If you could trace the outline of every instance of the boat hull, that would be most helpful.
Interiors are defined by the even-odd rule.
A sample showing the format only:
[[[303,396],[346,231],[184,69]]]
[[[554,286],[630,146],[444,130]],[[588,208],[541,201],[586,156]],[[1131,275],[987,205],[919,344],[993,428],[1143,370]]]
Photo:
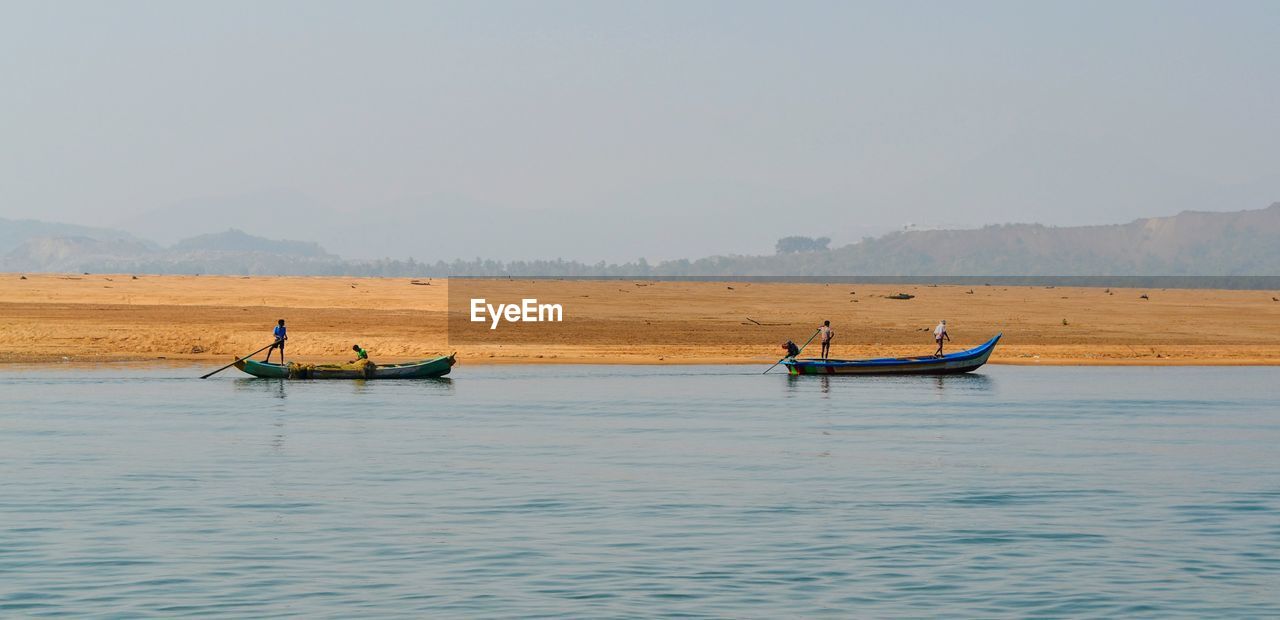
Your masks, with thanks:
[[[805,359],[787,360],[783,362],[791,375],[898,375],[921,374],[928,375],[965,373],[974,371],[986,363],[1002,334],[998,334],[984,344],[972,349],[946,355],[940,358],[931,356],[900,358],[886,358],[862,360],[837,360]]]
[[[284,365],[259,362],[251,360],[243,360],[236,362],[235,366],[245,373],[261,378],[294,379],[408,379],[440,377],[447,375],[456,361],[454,354],[416,362],[381,366],[375,365],[367,369],[351,368],[336,366],[313,366],[294,364]]]

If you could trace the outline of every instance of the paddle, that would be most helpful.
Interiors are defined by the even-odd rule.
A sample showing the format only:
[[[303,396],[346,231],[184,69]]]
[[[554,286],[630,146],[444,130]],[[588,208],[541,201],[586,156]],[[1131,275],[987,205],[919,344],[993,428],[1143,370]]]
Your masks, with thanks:
[[[822,330],[818,329],[814,333],[799,350],[797,353],[797,357],[807,346],[818,334]],[[770,371],[775,367],[780,364],[788,358],[784,357],[764,371],[762,374],[766,374]]]
[[[276,342],[274,342],[254,352],[237,359],[230,364],[220,368],[199,378],[205,379],[226,369],[267,349],[273,346],[275,346]]]

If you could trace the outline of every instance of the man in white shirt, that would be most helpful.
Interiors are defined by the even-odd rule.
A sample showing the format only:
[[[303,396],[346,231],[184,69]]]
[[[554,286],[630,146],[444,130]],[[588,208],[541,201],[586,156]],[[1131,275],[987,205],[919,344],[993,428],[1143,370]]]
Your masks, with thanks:
[[[934,332],[935,340],[937,345],[937,349],[934,354],[935,357],[943,357],[943,343],[944,339],[950,341],[946,326],[946,320],[941,320],[939,324],[935,327]]]
[[[832,338],[834,337],[834,331],[831,329],[829,320],[823,322],[823,325],[817,329],[820,333],[821,351],[821,358],[825,360],[828,359],[829,350]]]

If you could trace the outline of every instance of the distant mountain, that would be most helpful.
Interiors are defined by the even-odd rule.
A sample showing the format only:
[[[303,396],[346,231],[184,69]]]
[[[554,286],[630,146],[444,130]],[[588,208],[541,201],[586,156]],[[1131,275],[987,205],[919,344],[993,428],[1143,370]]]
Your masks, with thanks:
[[[972,230],[940,230],[897,232],[828,250],[822,238],[802,251],[790,251],[768,256],[716,256],[695,260],[609,264],[555,260],[506,262],[482,259],[427,263],[404,260],[343,260],[311,242],[270,240],[235,229],[182,240],[167,248],[108,230],[97,237],[79,235],[29,238],[0,258],[0,271],[52,271],[403,276],[493,275],[557,276],[958,276],[1041,275],[1224,276],[1247,275],[1280,276],[1280,202],[1265,209],[1235,212],[1184,212],[1175,216],[1143,219],[1122,225],[1057,227],[1029,224],[994,225]],[[24,222],[25,230],[70,230],[62,225]],[[451,229],[439,228],[438,234],[449,235]]]
[[[325,199],[284,189],[183,201],[115,222],[114,226],[167,245],[189,237],[234,226],[253,236],[310,240],[349,259],[366,260],[385,258],[448,260],[459,257],[505,260],[556,256],[584,262],[633,260],[638,257],[695,257],[727,252],[736,248],[771,249],[778,236],[803,232],[818,225],[812,219],[796,217],[794,209],[764,208],[731,240],[713,232],[725,230],[726,222],[738,221],[740,205],[710,191],[689,195],[673,191],[669,199],[650,203],[632,195],[608,196],[601,208],[560,206],[539,209],[488,203],[464,196],[445,193],[421,195],[372,204],[333,205]],[[839,228],[847,241],[887,230],[853,222]],[[747,206],[785,205],[793,199],[766,193]],[[822,227],[839,225],[827,220]]]
[[[19,271],[74,272],[96,270],[96,266],[109,263],[135,261],[156,255],[157,250],[154,244],[130,239],[99,239],[83,236],[64,236],[60,237],[38,237],[27,240],[0,258],[0,270]]]
[[[312,242],[268,239],[248,234],[235,228],[223,232],[201,235],[179,241],[171,247],[169,251],[182,253],[205,252],[252,252],[311,258],[337,258],[324,250],[319,244]]]
[[[1148,218],[1121,225],[1070,227],[1051,227],[1034,224],[995,225],[973,230],[925,231],[893,233],[826,252],[733,261],[740,269],[773,273],[802,273],[816,275],[1280,275],[1280,202],[1265,209],[1235,212],[1186,212],[1170,217]]]
[[[1280,202],[1265,209],[1235,212],[1184,212],[1175,216],[1143,219],[1121,225],[1056,228],[1037,225],[1005,225],[967,231],[934,231],[894,234],[843,248],[837,261],[869,271],[873,269],[885,274],[966,275],[1280,275]]]
[[[325,240],[319,232],[335,228],[335,214],[305,194],[284,190],[270,190],[237,195],[213,197],[186,201],[149,211],[114,223],[119,228],[132,231],[141,236],[169,245],[212,231],[228,229],[229,223],[249,234],[266,238],[279,238],[285,236],[309,239],[323,244]]]
[[[72,238],[76,237],[104,241],[131,241],[141,243],[147,243],[129,233],[118,230],[77,225],[73,224],[54,223],[34,220],[16,220],[0,218],[0,255],[6,254],[29,240],[40,238],[65,237]]]
[[[1073,227],[1052,227],[1035,224],[992,225],[979,229],[896,232],[826,251],[786,252],[768,256],[715,256],[703,259],[667,261],[652,265],[641,262],[616,265],[586,265],[568,262],[529,262],[497,263],[482,261],[417,266],[414,275],[600,275],[647,276],[872,276],[1120,275],[1153,276],[1204,275],[1209,276],[1254,275],[1280,276],[1280,202],[1265,209],[1234,212],[1186,212],[1169,217],[1143,219],[1120,225]],[[386,272],[403,273],[403,265],[386,265]]]
[[[318,244],[307,242],[271,240],[234,230],[204,235],[180,241],[167,249],[153,243],[131,238],[95,238],[84,236],[53,236],[28,238],[15,248],[0,256],[0,271],[189,274],[194,273],[252,275],[326,275],[343,273],[350,267],[338,257],[327,253]],[[50,225],[43,230],[58,231],[57,225]]]

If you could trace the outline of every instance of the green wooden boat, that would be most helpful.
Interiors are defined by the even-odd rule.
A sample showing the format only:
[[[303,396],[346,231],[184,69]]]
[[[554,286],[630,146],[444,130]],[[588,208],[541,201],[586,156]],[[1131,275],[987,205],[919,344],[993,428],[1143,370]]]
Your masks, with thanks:
[[[294,379],[410,379],[440,377],[448,374],[456,361],[456,353],[431,359],[408,363],[380,365],[374,364],[314,365],[291,363],[286,365],[260,362],[246,359],[235,362],[236,367],[246,373],[261,378]]]

